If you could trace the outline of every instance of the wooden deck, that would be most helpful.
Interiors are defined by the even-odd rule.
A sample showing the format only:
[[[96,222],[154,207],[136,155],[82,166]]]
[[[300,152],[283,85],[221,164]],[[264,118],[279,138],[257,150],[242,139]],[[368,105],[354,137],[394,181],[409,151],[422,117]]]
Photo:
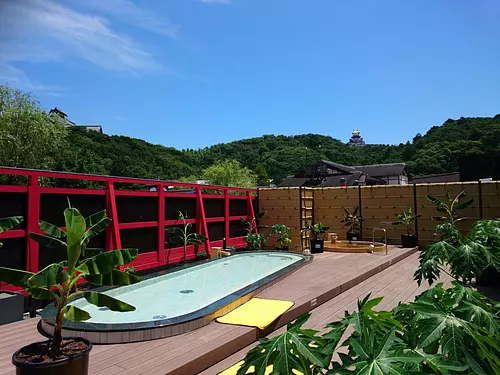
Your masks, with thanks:
[[[346,309],[354,309],[358,297],[363,296],[372,291],[375,295],[386,295],[382,307],[389,307],[401,300],[411,299],[419,290],[413,282],[412,276],[417,264],[416,249],[406,250],[392,247],[388,255],[376,254],[354,254],[324,253],[316,256],[313,262],[260,294],[260,297],[293,301],[295,305],[266,331],[262,332],[255,328],[220,324],[215,322],[192,332],[172,337],[151,341],[112,345],[95,345],[91,353],[90,362],[90,373],[96,375],[129,374],[168,375],[215,374],[240,360],[249,348],[259,337],[269,334],[306,311],[315,310],[308,326],[321,326]],[[15,370],[10,361],[12,353],[21,346],[44,338],[36,332],[37,318],[0,327],[0,375],[14,374]],[[396,263],[396,267],[387,268]]]
[[[418,265],[418,254],[413,254],[394,267],[387,269],[376,275],[371,277],[313,310],[311,316],[303,327],[325,332],[324,326],[343,317],[345,311],[354,311],[357,307],[357,301],[363,298],[370,293],[374,297],[384,296],[384,298],[377,309],[391,309],[396,306],[400,302],[407,302],[413,300],[418,295],[427,289],[429,285],[425,284],[419,287],[413,279],[413,275]],[[198,375],[215,375],[237,363],[245,357],[246,353],[258,344],[255,342],[223,360]],[[282,327],[269,334],[270,338],[285,331],[287,327]],[[448,275],[444,274],[440,281],[444,281],[446,286],[452,280]]]

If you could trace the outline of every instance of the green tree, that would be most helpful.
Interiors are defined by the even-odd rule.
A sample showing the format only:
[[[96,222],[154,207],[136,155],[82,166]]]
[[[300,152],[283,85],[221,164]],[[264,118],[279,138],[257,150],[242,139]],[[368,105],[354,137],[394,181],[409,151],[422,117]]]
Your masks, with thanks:
[[[258,186],[269,186],[269,177],[266,170],[264,166],[260,165],[259,165],[255,168],[254,172],[257,178],[257,182]]]
[[[240,166],[240,163],[234,160],[226,160],[224,161],[220,161],[209,167],[203,171],[203,178],[213,185],[230,186],[250,188],[257,186],[257,179],[254,173],[249,169]]]
[[[0,166],[46,169],[54,168],[56,156],[61,150],[67,135],[67,131],[65,127],[43,111],[38,101],[29,93],[25,93],[4,85],[0,85]]]

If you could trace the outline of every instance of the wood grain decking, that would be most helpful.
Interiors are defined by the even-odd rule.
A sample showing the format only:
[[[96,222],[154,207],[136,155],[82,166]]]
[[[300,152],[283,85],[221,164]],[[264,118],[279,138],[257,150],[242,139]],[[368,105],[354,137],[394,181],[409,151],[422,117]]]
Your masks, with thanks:
[[[96,375],[131,374],[165,375],[215,374],[235,363],[243,357],[250,345],[260,337],[271,333],[303,313],[315,309],[309,323],[309,327],[319,327],[332,320],[346,309],[354,309],[358,298],[370,293],[386,296],[381,307],[389,307],[401,300],[411,299],[420,290],[413,281],[412,276],[418,263],[415,249],[405,250],[392,247],[388,255],[378,254],[356,254],[324,253],[316,256],[313,262],[261,293],[259,297],[292,301],[296,304],[263,333],[255,328],[220,324],[215,322],[192,332],[172,337],[150,341],[111,345],[95,345],[91,353],[90,362],[90,374]],[[0,326],[0,375],[15,374],[15,369],[11,363],[12,353],[21,346],[44,339],[36,330],[37,319],[31,319],[26,321]],[[399,263],[394,267],[390,266]]]

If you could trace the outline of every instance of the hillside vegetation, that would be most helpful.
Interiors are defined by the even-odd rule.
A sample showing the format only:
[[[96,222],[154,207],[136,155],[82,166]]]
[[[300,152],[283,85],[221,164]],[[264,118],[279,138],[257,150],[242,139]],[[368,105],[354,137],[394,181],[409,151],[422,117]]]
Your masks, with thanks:
[[[197,150],[189,149],[183,150],[151,144],[142,140],[123,136],[111,136],[75,127],[64,129],[54,124],[54,120],[43,112],[38,104],[30,95],[2,86],[0,102],[0,149],[5,150],[0,155],[0,165],[34,168],[48,168],[57,170],[97,174],[172,180],[189,180],[206,175],[204,171],[218,161],[236,160],[240,165],[253,171],[260,184],[265,184],[269,178],[278,183],[289,175],[294,174],[309,164],[325,159],[348,165],[406,162],[412,177],[438,173],[458,171],[458,159],[459,155],[500,152],[500,114],[494,117],[449,119],[441,126],[435,126],[423,135],[417,134],[412,141],[397,145],[367,145],[363,147],[353,147],[331,137],[317,134],[307,134],[294,136],[270,135],[220,144]],[[50,131],[44,128],[45,137],[54,140],[53,133],[60,139],[43,157],[38,155],[29,159],[10,154],[6,150],[20,150],[23,145],[22,137],[18,136],[19,132],[26,132],[26,140],[33,139],[33,121],[41,129],[41,125],[57,127]],[[29,149],[33,143],[26,141]],[[38,147],[39,154],[43,152],[43,148]]]

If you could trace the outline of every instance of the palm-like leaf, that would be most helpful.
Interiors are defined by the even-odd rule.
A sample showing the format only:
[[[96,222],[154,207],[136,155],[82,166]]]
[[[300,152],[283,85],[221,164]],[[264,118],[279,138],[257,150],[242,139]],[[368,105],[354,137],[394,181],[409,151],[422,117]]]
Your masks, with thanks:
[[[135,259],[138,254],[138,249],[122,249],[118,250],[108,251],[87,259],[82,262],[76,268],[76,270],[84,275],[101,275],[110,273],[113,269],[131,262]]]

